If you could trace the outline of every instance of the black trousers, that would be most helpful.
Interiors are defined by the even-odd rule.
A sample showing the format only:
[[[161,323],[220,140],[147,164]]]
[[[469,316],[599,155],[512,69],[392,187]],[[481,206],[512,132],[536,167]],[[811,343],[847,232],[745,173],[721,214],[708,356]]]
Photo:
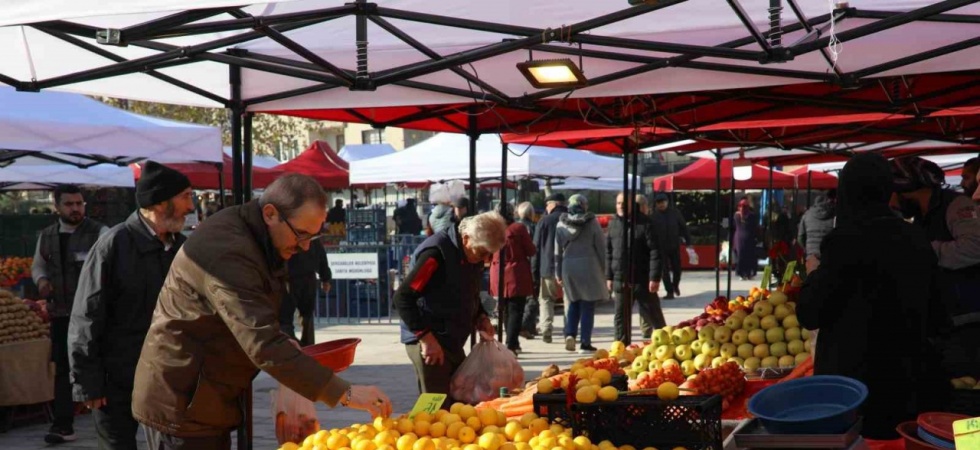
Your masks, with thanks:
[[[283,298],[280,311],[280,325],[283,332],[295,339],[294,313],[298,310],[302,320],[302,330],[299,342],[303,346],[315,345],[314,306],[318,289],[316,276],[310,276],[289,280],[289,292]]]
[[[528,297],[525,303],[525,308],[523,316],[523,331],[526,331],[532,335],[537,335],[537,328],[539,313],[539,305],[537,295],[536,293],[535,295]]]
[[[443,404],[444,406],[451,405],[456,402],[449,394],[452,377],[463,362],[466,356],[463,349],[451,349],[443,345],[444,361],[442,365],[426,365],[422,356],[420,343],[406,344],[406,351],[413,365],[417,378],[420,393],[443,393],[449,395]]]
[[[139,426],[138,422],[133,418],[131,410],[132,396],[132,389],[125,389],[108,386],[106,393],[107,404],[101,408],[94,410],[93,414],[100,450],[137,450],[136,436]]]
[[[527,302],[527,297],[513,297],[504,299],[505,305],[507,309],[506,326],[506,344],[507,348],[512,350],[520,348],[519,336],[523,327],[525,306]]]
[[[149,450],[230,450],[231,446],[231,435],[227,433],[217,436],[187,438],[183,438],[170,435],[144,425],[143,427]]]
[[[54,390],[54,399],[52,403],[52,408],[54,419],[53,427],[64,429],[72,428],[74,421],[74,403],[72,397],[72,388],[70,380],[70,371],[67,345],[68,337],[69,317],[55,317],[51,319],[52,360],[56,366],[56,370]]]
[[[662,281],[669,296],[674,293],[679,289],[679,285],[681,278],[681,261],[680,248],[676,248],[663,251],[663,274]]]
[[[633,300],[639,307],[640,324],[643,338],[647,340],[651,337],[653,330],[665,327],[666,323],[658,296],[654,293],[649,293],[648,282],[638,283],[630,289]],[[624,343],[626,335],[625,324],[624,288],[621,282],[614,282],[613,286],[615,339]]]

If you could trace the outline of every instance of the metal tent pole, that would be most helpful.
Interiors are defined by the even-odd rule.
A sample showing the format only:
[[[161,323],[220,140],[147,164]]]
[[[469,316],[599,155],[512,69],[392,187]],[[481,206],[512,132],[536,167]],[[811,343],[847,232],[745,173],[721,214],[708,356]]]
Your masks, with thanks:
[[[735,182],[734,175],[732,172],[730,181],[731,193],[730,201],[731,223],[729,228],[730,230],[730,242],[728,254],[727,278],[727,286],[726,297],[731,298],[732,271],[733,263],[733,258],[735,235],[735,187]]]
[[[497,306],[498,321],[497,332],[498,341],[503,342],[503,333],[506,320],[507,309],[505,303],[506,302],[504,293],[505,277],[506,252],[505,247],[501,247],[499,254],[497,295],[498,299]],[[501,164],[501,177],[500,200],[501,206],[500,211],[507,211],[503,208],[507,201],[507,191],[508,149],[508,143],[502,143],[501,150],[502,159]],[[515,333],[520,330],[508,330],[508,332]]]
[[[716,149],[716,188],[715,192],[716,196],[715,205],[716,227],[715,273],[716,277],[716,297],[720,296],[721,282],[720,257],[721,253],[722,232],[721,219],[721,181],[722,159],[721,149]]]
[[[253,179],[252,174],[253,170],[253,144],[252,127],[253,113],[249,112],[245,112],[243,116],[243,172],[242,176],[243,184],[243,202],[251,201],[253,189]]]
[[[242,117],[241,94],[241,70],[239,66],[229,65],[230,76],[231,96],[230,119],[231,125],[232,169],[232,178],[233,204],[241,204],[243,198],[242,161]]]
[[[773,217],[775,202],[773,184],[774,169],[771,157],[768,161],[769,174],[768,185],[768,201],[769,203],[766,208],[767,214],[767,225],[766,232],[768,244],[767,250],[773,248],[775,239],[772,228],[773,222]],[[767,289],[771,286],[772,277],[769,279],[764,281]],[[775,270],[774,262],[770,260],[769,265]],[[777,273],[776,278],[780,277]]]
[[[477,128],[478,124],[476,119],[474,107],[470,107],[468,119],[469,155],[469,195],[470,195],[467,215],[475,214],[476,208],[477,176],[476,159],[477,142],[479,135]],[[475,332],[470,335],[470,340],[471,348],[476,342],[476,334]],[[479,306],[482,308],[482,304]]]
[[[635,246],[637,217],[640,212],[639,205],[635,203],[638,190],[638,152],[635,146],[631,148],[632,168],[631,191],[630,200],[629,204],[633,206],[629,215],[629,250],[627,270],[631,296],[628,306],[630,314],[629,319],[623,322],[629,326],[627,333],[632,335],[632,312],[633,290],[637,280],[634,271],[635,267],[634,254],[636,250]],[[648,289],[648,286],[641,286],[637,289]],[[633,141],[634,145],[637,142]]]
[[[807,209],[811,208],[812,196],[812,171],[810,171],[808,166],[807,171]]]
[[[225,182],[224,178],[223,169],[224,164],[220,162],[216,164],[218,171],[218,176],[219,198],[219,203],[222,209],[226,206],[225,203]]]
[[[623,258],[627,258],[627,268],[626,273],[622,274],[620,295],[622,300],[621,307],[624,313],[623,323],[624,331],[624,344],[631,345],[632,329],[631,325],[632,311],[632,302],[633,300],[632,291],[629,285],[630,278],[628,274],[631,272],[631,266],[627,256],[629,252],[629,228],[627,218],[630,214],[630,210],[629,206],[633,200],[630,194],[631,183],[630,185],[629,170],[630,163],[629,152],[629,139],[624,139],[622,146],[623,156],[623,181],[624,211],[622,237],[621,252]]]

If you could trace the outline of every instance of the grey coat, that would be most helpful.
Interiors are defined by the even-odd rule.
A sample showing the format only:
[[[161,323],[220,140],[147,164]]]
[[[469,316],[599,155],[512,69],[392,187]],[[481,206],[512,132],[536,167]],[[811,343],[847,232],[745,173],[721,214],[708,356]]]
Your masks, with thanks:
[[[592,301],[607,300],[609,294],[605,284],[606,264],[606,241],[601,227],[592,213],[578,214],[566,214],[561,215],[555,234],[555,260],[557,277],[561,279],[566,301]]]
[[[835,203],[830,202],[825,198],[820,198],[810,209],[806,211],[802,218],[799,226],[797,239],[800,246],[804,247],[806,255],[820,255],[820,246],[825,236],[833,230],[836,213]]]

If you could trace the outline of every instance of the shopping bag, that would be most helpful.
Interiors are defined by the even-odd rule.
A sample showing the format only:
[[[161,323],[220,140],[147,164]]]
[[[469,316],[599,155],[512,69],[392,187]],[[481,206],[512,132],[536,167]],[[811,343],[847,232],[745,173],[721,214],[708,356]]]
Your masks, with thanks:
[[[516,389],[524,385],[524,373],[514,354],[499,342],[495,340],[485,340],[475,345],[451,380],[450,395],[457,401],[474,404],[497,398],[501,387],[505,387],[509,390]]]
[[[694,249],[692,247],[688,246],[689,247],[686,247],[687,254],[689,258],[689,264],[694,266],[698,265],[699,262],[698,255]]]
[[[273,417],[275,418],[275,428],[276,436],[280,445],[287,442],[302,443],[306,437],[317,432],[320,428],[316,415],[316,411],[314,403],[280,383],[278,389],[274,390],[271,397]]]

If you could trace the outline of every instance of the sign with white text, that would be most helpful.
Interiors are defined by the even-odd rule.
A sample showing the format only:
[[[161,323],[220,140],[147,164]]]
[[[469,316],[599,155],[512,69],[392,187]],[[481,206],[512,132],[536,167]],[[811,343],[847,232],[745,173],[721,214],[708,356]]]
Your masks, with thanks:
[[[331,270],[333,279],[378,279],[378,255],[375,253],[332,253],[328,255],[328,263]]]

